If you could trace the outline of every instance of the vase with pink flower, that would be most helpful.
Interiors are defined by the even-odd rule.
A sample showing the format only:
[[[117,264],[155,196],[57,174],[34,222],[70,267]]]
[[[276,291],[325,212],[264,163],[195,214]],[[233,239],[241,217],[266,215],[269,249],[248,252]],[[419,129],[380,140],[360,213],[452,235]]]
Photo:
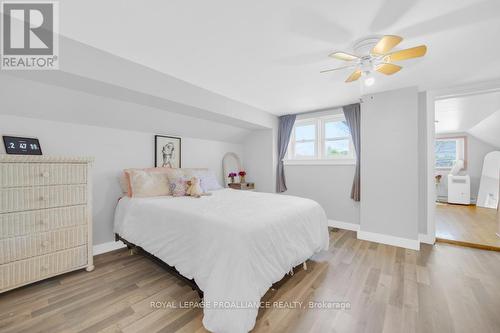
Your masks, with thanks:
[[[246,172],[242,170],[239,172],[240,182],[241,183],[245,183],[245,180]]]
[[[230,179],[232,184],[233,182],[234,184],[234,178],[238,175],[234,172],[230,172],[228,176]]]

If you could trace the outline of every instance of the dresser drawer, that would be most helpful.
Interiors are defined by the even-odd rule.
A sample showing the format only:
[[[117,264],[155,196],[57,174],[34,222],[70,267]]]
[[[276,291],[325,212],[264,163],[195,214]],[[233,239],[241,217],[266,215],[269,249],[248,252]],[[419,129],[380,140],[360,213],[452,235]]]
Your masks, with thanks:
[[[87,225],[88,214],[87,211],[87,206],[83,205],[73,206],[39,210],[31,211],[0,214],[0,239],[15,237],[35,233],[44,232],[56,229],[80,225]]]
[[[87,231],[88,227],[85,225],[61,229],[53,231],[18,237],[0,240],[0,264],[11,262],[45,254],[83,245],[87,243]]]
[[[85,184],[87,181],[87,164],[43,163],[0,163],[0,188],[30,186],[53,185]]]
[[[37,187],[15,188],[8,188],[0,189],[0,213],[7,213],[20,211],[40,209],[85,204],[87,200],[87,192],[86,185],[63,185],[59,186],[45,186]]]
[[[83,267],[87,265],[87,245],[52,253],[46,255],[35,257],[6,264],[0,265],[0,292],[25,284],[46,278],[77,268]]]

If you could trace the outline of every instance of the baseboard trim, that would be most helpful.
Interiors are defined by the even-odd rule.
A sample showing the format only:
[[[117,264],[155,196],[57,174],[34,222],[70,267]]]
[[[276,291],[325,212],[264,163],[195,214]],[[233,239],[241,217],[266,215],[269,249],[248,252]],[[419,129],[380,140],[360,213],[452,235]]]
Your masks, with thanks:
[[[330,227],[342,229],[344,230],[359,231],[360,227],[359,224],[351,223],[347,222],[339,221],[328,219],[328,226]]]
[[[115,242],[115,241],[99,244],[93,246],[93,256],[97,255],[112,251],[126,247],[126,246],[123,242],[119,241]]]
[[[466,247],[474,248],[483,250],[494,251],[500,252],[500,247],[487,245],[480,244],[463,241],[446,239],[440,238],[436,238],[436,242],[449,244]]]
[[[435,243],[436,239],[433,235],[425,234],[419,234],[419,239],[420,243],[423,243],[433,245]]]
[[[409,249],[416,250],[420,250],[420,244],[419,240],[416,240],[404,238],[388,235],[370,232],[359,230],[357,233],[357,238],[359,239],[390,245]]]
[[[454,204],[452,203],[448,203],[448,197],[446,196],[438,196],[436,201],[440,203],[447,204]],[[472,198],[471,196],[470,201],[470,205],[476,205],[477,201],[477,198]]]

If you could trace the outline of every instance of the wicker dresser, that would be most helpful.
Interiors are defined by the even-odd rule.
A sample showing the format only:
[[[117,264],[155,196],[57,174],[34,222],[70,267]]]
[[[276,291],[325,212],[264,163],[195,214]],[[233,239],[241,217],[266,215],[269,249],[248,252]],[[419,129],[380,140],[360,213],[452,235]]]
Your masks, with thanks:
[[[70,271],[85,268],[89,271],[93,270],[92,242],[91,194],[90,169],[92,158],[4,155],[0,155],[0,293],[20,286]]]

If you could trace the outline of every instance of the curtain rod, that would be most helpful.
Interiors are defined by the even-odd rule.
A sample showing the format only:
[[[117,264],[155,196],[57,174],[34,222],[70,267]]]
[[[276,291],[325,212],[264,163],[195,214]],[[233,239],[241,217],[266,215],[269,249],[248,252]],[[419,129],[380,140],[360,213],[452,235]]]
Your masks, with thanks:
[[[304,115],[307,114],[320,112],[327,111],[335,109],[341,109],[344,105],[340,106],[337,106],[320,109],[314,110],[298,113],[294,114],[298,116],[300,115]],[[363,104],[364,102],[362,98],[359,98],[359,104]],[[351,104],[355,104],[356,103],[351,103]],[[351,105],[350,104],[346,104],[349,105]]]

